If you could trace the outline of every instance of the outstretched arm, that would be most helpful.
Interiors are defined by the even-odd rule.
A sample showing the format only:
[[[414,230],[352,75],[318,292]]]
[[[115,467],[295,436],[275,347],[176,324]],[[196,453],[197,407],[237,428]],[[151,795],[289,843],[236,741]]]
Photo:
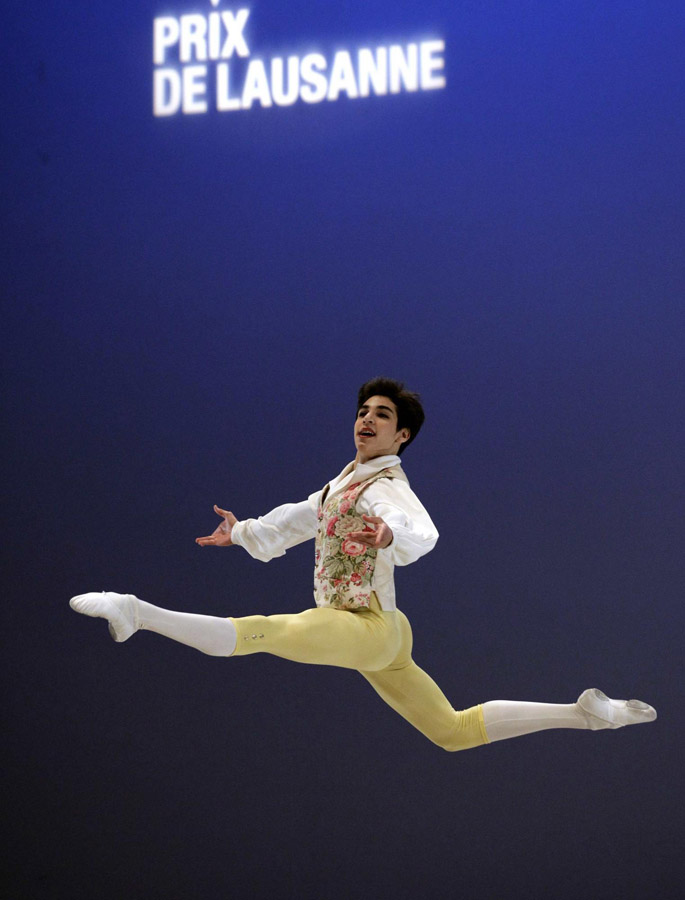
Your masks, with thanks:
[[[233,527],[238,521],[232,512],[221,509],[215,504],[213,508],[216,513],[224,519],[222,521],[211,535],[203,537],[199,537],[195,539],[197,544],[201,546],[230,546],[234,545],[232,539],[231,540]]]
[[[265,562],[282,555],[293,546],[314,537],[318,526],[317,511],[318,493],[313,495],[306,501],[280,506],[264,516],[254,519],[237,520],[232,513],[215,506],[214,511],[224,519],[211,535],[196,539],[196,543],[201,546],[241,546],[254,558]]]

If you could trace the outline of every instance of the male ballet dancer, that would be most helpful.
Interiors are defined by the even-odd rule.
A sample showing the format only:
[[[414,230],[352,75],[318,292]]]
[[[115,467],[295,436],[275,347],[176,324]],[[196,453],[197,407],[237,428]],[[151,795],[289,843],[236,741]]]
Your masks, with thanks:
[[[563,704],[494,700],[457,712],[433,680],[411,659],[412,633],[406,616],[396,608],[393,568],[416,560],[433,548],[439,535],[423,506],[411,489],[398,458],[418,433],[425,417],[419,397],[394,380],[379,377],[364,384],[359,391],[354,433],[356,456],[331,482],[302,502],[280,506],[260,518],[240,521],[229,511],[213,507],[222,520],[212,535],[195,539],[200,546],[242,546],[252,556],[266,562],[305,540],[315,538],[315,607],[296,614],[223,618],[170,611],[145,602],[132,595],[104,592],[82,594],[71,599],[72,609],[89,616],[106,618],[115,641],[126,641],[136,630],[150,630],[214,656],[230,657],[265,652],[298,662],[338,666],[358,670],[389,705],[437,745],[451,752],[551,728],[610,729],[655,720],[657,711],[640,700],[612,700],[596,688],[584,691],[575,703]]]

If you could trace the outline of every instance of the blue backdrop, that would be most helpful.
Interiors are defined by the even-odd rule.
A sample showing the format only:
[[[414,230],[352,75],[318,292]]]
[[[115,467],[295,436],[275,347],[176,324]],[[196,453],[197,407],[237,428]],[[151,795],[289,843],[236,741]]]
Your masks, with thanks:
[[[9,686],[8,898],[445,898],[668,898],[682,881],[683,405],[683,169],[682,4],[663,2],[505,2],[348,0],[345,4],[253,2],[245,33],[256,56],[444,39],[445,89],[322,103],[162,117],[152,115],[152,19],[213,8],[208,4],[75,2],[42,9],[8,2],[3,32],[3,276],[6,455],[3,661]],[[265,567],[238,550],[200,550],[192,539],[214,528],[213,502],[246,517],[304,497],[337,473],[353,455],[352,426],[358,384],[380,373],[403,379],[424,396],[428,422],[404,458],[406,472],[442,535],[432,555],[397,574],[399,604],[414,624],[415,656],[459,708],[495,697],[570,702],[587,686],[649,700],[661,713],[654,726],[609,733],[549,732],[453,756],[436,749],[390,711],[354,672],[297,666],[274,658],[215,660],[147,633],[117,646],[102,624],[74,616],[68,598],[86,590],[125,590],[162,605],[217,615],[294,611],[310,605],[312,552],[307,544]]]

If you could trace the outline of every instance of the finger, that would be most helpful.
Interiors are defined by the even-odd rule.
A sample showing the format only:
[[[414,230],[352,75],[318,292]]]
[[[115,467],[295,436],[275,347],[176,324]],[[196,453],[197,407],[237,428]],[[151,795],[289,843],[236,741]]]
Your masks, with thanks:
[[[217,514],[225,517],[233,514],[228,511],[224,510],[220,508],[215,504],[213,508],[214,510]]]
[[[377,539],[377,532],[351,532],[346,536],[350,539],[358,543],[362,543],[371,546],[375,544]]]
[[[202,545],[210,543],[215,543],[217,539],[212,536],[206,536],[204,537],[199,537],[195,539],[198,544]]]
[[[383,523],[383,519],[380,517],[363,514],[362,517],[365,521],[374,523],[378,524]]]

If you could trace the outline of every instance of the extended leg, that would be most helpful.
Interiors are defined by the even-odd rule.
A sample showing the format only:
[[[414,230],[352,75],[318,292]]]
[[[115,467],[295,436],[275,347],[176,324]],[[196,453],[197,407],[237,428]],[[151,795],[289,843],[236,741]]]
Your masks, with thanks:
[[[111,636],[118,641],[125,641],[139,629],[150,630],[214,656],[246,655],[258,652],[264,652],[294,661],[374,670],[387,666],[397,654],[399,638],[395,612],[383,612],[378,608],[356,612],[315,607],[298,614],[246,617],[231,619],[185,613],[164,609],[142,601],[132,595],[109,592],[94,592],[73,597],[69,604],[81,614],[108,619]]]
[[[435,682],[411,660],[411,629],[405,616],[398,612],[400,619],[401,646],[398,655],[391,665],[380,672],[360,672],[372,685],[384,701],[437,745],[451,751],[466,749],[487,743],[553,728],[599,730],[652,721],[656,718],[656,711],[645,702],[634,700],[612,700],[596,688],[587,690],[573,704],[554,704],[519,701],[492,701],[461,711],[455,710]]]

